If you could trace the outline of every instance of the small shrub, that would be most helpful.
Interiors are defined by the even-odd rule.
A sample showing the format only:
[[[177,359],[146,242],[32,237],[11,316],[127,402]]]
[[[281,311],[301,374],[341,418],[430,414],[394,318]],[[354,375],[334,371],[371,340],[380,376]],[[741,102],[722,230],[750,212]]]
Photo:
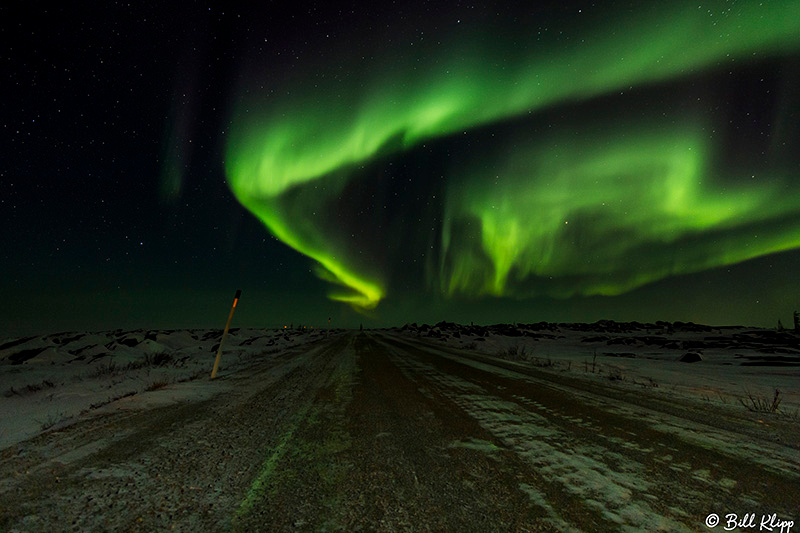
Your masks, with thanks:
[[[124,371],[130,371],[139,369],[149,365],[149,362],[145,359],[133,361],[128,362],[123,368]]]
[[[64,419],[64,412],[56,414],[52,413],[48,414],[43,420],[36,419],[36,421],[40,423],[40,429],[43,431],[49,429],[59,422]]]
[[[162,351],[151,354],[145,354],[143,362],[144,362],[144,366],[164,366],[172,360],[172,356],[166,351]]]
[[[592,373],[596,373],[597,368],[596,361],[597,356],[596,349],[595,349],[593,353],[593,355],[591,365],[591,371]],[[585,371],[589,372],[589,364],[585,359],[584,361]]]
[[[623,382],[624,376],[620,368],[611,366],[608,371],[608,375],[607,376],[609,380],[614,381],[618,380]]]
[[[35,383],[29,384],[17,391],[14,387],[12,387],[3,393],[4,397],[9,398],[13,396],[21,396],[26,394],[38,392],[45,389],[54,388],[55,384],[49,380],[44,380],[40,383]]]
[[[514,346],[509,346],[505,354],[501,353],[501,356],[505,355],[511,360],[515,361],[526,358],[527,354],[525,346],[516,345]]]
[[[148,386],[145,390],[147,391],[151,391],[158,390],[164,388],[170,384],[167,381],[163,380],[158,380],[160,381],[155,381]]]
[[[172,356],[168,352],[164,351],[162,352],[158,352],[152,355],[151,362],[151,366],[163,366],[167,364],[173,360]]]
[[[96,366],[90,374],[90,377],[100,377],[108,375],[112,375],[116,373],[117,367],[115,362],[112,361],[105,364],[101,364]]]
[[[164,366],[172,361],[173,359],[172,355],[165,351],[152,354],[145,353],[143,358],[138,360],[127,363],[122,369],[126,371],[140,369],[146,367],[159,367]]]
[[[553,367],[554,364],[551,358],[544,359],[537,357],[532,357],[531,362],[532,366],[543,368]]]
[[[739,401],[744,407],[753,412],[776,413],[779,409],[782,399],[780,396],[780,392],[776,387],[772,400],[769,400],[768,398],[761,395],[757,395],[745,389],[746,398],[740,396]]]

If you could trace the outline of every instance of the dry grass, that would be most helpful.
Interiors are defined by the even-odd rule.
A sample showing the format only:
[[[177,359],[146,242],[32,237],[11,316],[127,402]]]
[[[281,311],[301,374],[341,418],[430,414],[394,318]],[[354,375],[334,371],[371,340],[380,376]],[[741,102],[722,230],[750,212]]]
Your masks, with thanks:
[[[13,396],[22,396],[28,394],[55,387],[55,385],[52,381],[48,380],[44,380],[40,383],[35,383],[29,384],[23,387],[18,390],[13,387],[9,389],[4,393],[4,397],[9,398]]]
[[[739,401],[744,407],[753,412],[766,413],[778,413],[782,399],[780,395],[780,391],[776,388],[772,399],[770,400],[765,396],[753,393],[745,388],[745,397],[740,397]]]
[[[145,388],[145,391],[152,391],[162,389],[169,385],[168,381],[162,380],[158,380],[160,381],[155,381],[149,385]]]

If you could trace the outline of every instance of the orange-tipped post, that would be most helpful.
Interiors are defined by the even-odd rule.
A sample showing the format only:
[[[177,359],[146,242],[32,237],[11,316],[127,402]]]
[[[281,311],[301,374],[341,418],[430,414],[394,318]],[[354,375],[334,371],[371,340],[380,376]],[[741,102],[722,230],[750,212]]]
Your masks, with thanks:
[[[218,369],[223,345],[228,334],[229,329],[236,306],[241,295],[241,289],[238,289],[235,294],[234,300],[229,314],[216,356],[216,357],[211,376],[211,380],[215,378]]]

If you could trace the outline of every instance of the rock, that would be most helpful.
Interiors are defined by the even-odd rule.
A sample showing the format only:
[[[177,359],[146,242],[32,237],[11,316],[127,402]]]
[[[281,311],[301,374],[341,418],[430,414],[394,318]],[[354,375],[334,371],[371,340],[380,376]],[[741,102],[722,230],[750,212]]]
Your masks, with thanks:
[[[681,362],[692,363],[702,361],[701,355],[695,352],[688,352],[681,357],[677,360]]]

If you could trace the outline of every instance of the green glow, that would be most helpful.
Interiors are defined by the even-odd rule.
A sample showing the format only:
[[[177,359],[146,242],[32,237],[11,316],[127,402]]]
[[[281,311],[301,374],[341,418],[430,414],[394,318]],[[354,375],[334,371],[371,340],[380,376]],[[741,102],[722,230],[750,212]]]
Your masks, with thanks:
[[[260,471],[253,481],[245,497],[241,502],[235,514],[235,519],[241,519],[251,512],[253,506],[259,498],[261,498],[273,475],[278,464],[285,453],[287,445],[291,440],[301,421],[306,418],[310,407],[308,404],[300,408],[292,420],[289,427],[284,433],[268,458],[262,463]]]
[[[263,198],[255,199],[234,188],[235,193],[244,206],[263,221],[276,237],[291,247],[316,260],[318,264],[317,273],[322,279],[341,285],[347,289],[329,295],[332,299],[348,303],[359,309],[370,309],[375,307],[385,293],[382,287],[376,282],[348,267],[343,260],[334,253],[327,251],[332,241],[326,239],[325,229],[313,225],[305,224],[295,216],[283,209],[278,199]]]
[[[745,184],[721,186],[731,180],[716,180],[710,171],[710,158],[701,126],[685,123],[670,129],[667,124],[640,125],[626,124],[617,131],[606,130],[599,134],[571,132],[532,142],[516,138],[514,153],[495,157],[483,152],[482,163],[465,161],[461,185],[449,189],[440,281],[444,292],[522,297],[541,293],[564,298],[576,294],[616,295],[670,275],[694,272],[800,246],[800,211],[795,192],[779,179],[762,179]],[[476,221],[481,236],[451,229],[463,227],[470,220]],[[534,279],[547,280],[543,285],[529,286]]]
[[[480,33],[442,35],[442,45],[427,47],[420,56],[388,55],[373,63],[344,65],[347,81],[299,83],[281,89],[282,97],[261,98],[256,92],[241,101],[235,113],[227,150],[226,169],[232,191],[281,241],[318,262],[320,276],[347,288],[331,297],[359,308],[373,308],[388,292],[384,275],[358,261],[357,245],[335,237],[335,230],[316,223],[308,214],[318,203],[337,197],[350,169],[382,153],[407,149],[425,141],[562,104],[696,73],[797,50],[800,45],[800,1],[774,0],[767,2],[707,2],[702,4],[683,2],[642,3],[639,11],[610,14],[605,22],[574,35],[569,42],[554,33],[541,38],[533,31],[520,35]],[[705,147],[694,133],[669,132],[676,143],[664,153],[663,139],[650,138],[634,144],[616,140],[608,150],[599,149],[566,169],[540,151],[533,156],[543,167],[559,171],[555,178],[530,169],[539,185],[531,185],[524,196],[499,194],[493,206],[466,198],[474,193],[452,191],[460,200],[447,201],[453,216],[472,215],[480,222],[481,246],[455,251],[454,235],[445,235],[446,264],[440,267],[440,284],[446,293],[508,294],[510,275],[520,282],[529,276],[588,275],[567,287],[533,288],[529,292],[615,294],[673,273],[699,270],[797,246],[796,229],[787,229],[751,245],[719,244],[700,238],[701,232],[732,227],[741,216],[756,223],[755,211],[775,200],[775,191],[755,188],[725,192],[707,184]],[[598,243],[600,250],[587,266],[576,265],[577,252],[566,253],[559,243],[568,233],[564,218],[575,213],[596,217],[598,236],[630,232],[629,241],[663,248],[693,237],[705,242],[703,250],[693,248],[694,257],[675,257],[669,266],[663,265],[664,249],[641,261],[638,270],[620,274],[622,258],[646,251],[624,242]],[[622,192],[608,201],[638,207],[628,214],[617,206],[608,208],[623,223],[615,227],[610,216],[572,198],[570,179],[588,189],[584,198],[604,197],[617,179]],[[325,177],[333,187],[305,195],[305,205],[293,200],[291,213],[285,209],[286,196]],[[471,180],[476,190],[486,186]]]
[[[480,124],[509,117],[568,99],[586,99],[618,88],[654,82],[720,64],[796,48],[800,42],[800,4],[794,0],[774,0],[766,3],[742,2],[729,9],[729,2],[711,2],[699,10],[696,3],[664,2],[656,9],[627,15],[607,27],[594,30],[568,51],[558,42],[528,42],[528,53],[514,57],[505,50],[485,50],[459,41],[430,61],[430,66],[420,73],[415,64],[384,79],[379,72],[363,73],[365,83],[374,85],[365,97],[340,98],[340,90],[313,92],[308,100],[288,98],[252,118],[249,100],[239,111],[229,153],[228,171],[231,179],[249,181],[249,193],[275,196],[293,185],[322,176],[333,170],[371,158],[388,141],[399,136],[408,147],[426,138],[435,137]],[[466,58],[464,49],[472,51]]]

